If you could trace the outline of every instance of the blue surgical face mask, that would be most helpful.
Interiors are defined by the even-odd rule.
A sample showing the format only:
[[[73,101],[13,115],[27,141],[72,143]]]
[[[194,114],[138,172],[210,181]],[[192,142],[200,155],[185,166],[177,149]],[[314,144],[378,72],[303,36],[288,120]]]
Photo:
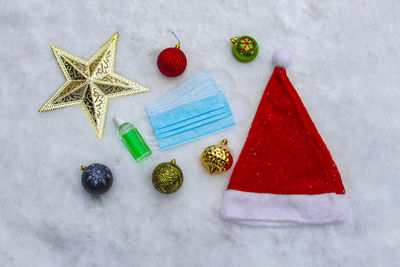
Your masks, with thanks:
[[[225,95],[207,71],[202,71],[193,77],[146,107],[146,110],[154,130],[161,149],[169,148],[190,141],[226,128],[235,125],[230,108]]]

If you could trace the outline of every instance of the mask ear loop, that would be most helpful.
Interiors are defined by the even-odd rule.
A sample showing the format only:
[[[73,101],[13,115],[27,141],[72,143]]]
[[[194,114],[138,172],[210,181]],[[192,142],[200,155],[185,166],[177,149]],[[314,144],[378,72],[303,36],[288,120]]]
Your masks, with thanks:
[[[148,141],[148,145],[149,145],[153,148],[158,148],[154,150],[160,150],[159,145],[158,147],[158,142],[155,135],[154,130],[150,122],[149,116],[147,112],[145,111],[144,110],[141,116],[145,118],[146,122],[146,126],[143,132],[143,135],[145,135],[145,140]]]
[[[251,119],[249,113],[250,115],[251,102],[250,98],[246,95],[238,92],[237,86],[235,81],[232,75],[223,69],[219,68],[210,68],[209,71],[211,75],[215,80],[218,86],[222,89],[226,96],[230,107],[232,112],[233,117],[237,125],[241,125]]]

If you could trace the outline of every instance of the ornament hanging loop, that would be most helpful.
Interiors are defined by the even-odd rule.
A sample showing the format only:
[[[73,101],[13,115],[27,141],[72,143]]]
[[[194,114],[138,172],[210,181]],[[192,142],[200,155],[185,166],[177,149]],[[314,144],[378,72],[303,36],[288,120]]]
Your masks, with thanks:
[[[172,33],[177,40],[178,42],[178,44],[176,44],[175,48],[178,48],[179,50],[181,42],[180,41],[176,34],[171,30],[167,30],[171,33]]]

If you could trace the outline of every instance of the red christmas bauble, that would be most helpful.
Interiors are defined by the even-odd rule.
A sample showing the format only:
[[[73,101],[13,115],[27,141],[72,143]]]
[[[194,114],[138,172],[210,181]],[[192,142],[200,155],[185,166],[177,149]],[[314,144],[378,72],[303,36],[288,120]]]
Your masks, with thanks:
[[[178,48],[174,47],[173,49],[172,47],[164,50],[160,53],[157,60],[157,64],[159,69],[162,74],[168,77],[175,77],[181,75],[184,71],[186,69],[187,61],[185,54]]]

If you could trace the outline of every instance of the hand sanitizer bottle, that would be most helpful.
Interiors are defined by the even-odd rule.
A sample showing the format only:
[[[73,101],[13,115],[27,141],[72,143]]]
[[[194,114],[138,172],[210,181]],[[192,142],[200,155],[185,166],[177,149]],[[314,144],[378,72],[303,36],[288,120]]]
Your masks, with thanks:
[[[132,123],[122,120],[119,115],[115,115],[113,119],[114,123],[117,128],[117,132],[122,142],[129,151],[134,158],[138,163],[149,157],[153,153],[150,149],[139,132]]]

